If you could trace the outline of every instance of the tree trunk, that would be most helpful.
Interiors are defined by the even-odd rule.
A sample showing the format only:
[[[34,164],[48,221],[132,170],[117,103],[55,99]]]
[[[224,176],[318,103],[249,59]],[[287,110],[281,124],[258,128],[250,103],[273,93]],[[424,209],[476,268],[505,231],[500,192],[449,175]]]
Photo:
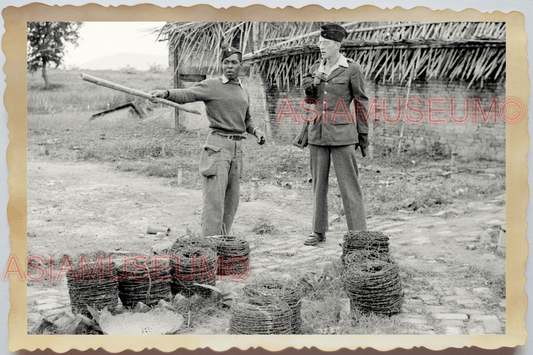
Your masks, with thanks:
[[[43,61],[42,72],[42,76],[45,84],[44,89],[49,89],[50,85],[47,74],[46,68],[47,66],[45,61]]]

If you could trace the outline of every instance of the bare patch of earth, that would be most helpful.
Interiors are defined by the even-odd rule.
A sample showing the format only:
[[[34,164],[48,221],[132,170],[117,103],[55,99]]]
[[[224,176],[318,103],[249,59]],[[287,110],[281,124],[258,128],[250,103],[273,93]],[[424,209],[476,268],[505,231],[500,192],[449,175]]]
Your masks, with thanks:
[[[505,258],[495,252],[501,225],[505,225],[505,194],[496,198],[475,201],[459,200],[440,213],[425,214],[400,210],[389,215],[369,218],[369,230],[382,230],[390,239],[390,253],[400,267],[405,296],[404,311],[396,317],[407,333],[420,334],[503,334],[505,330]],[[155,244],[171,241],[189,229],[193,232],[198,229],[201,209],[201,191],[171,186],[168,179],[148,177],[119,171],[113,165],[29,161],[28,166],[28,254],[57,255],[116,250],[148,253]],[[302,182],[290,186],[270,184],[261,185],[257,201],[241,202],[233,232],[243,236],[252,244],[250,280],[264,273],[297,274],[320,269],[340,257],[345,224],[342,218],[332,222],[327,241],[317,247],[304,247],[303,243],[311,222],[310,185]],[[34,282],[28,288],[28,313],[57,318],[58,309],[68,310],[68,292],[65,283],[45,284]],[[145,234],[148,226],[168,226],[173,231],[167,239]],[[271,234],[256,234],[251,231],[263,217],[276,228]],[[43,292],[46,297],[59,306],[42,307]],[[248,196],[252,187],[244,183],[241,193]],[[209,321],[200,328],[209,334]],[[305,301],[302,310],[305,321]]]

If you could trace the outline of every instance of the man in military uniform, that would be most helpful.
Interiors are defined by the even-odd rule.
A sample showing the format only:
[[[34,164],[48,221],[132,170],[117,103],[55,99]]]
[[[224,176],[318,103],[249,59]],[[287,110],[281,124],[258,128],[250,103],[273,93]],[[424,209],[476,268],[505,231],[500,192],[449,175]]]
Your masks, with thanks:
[[[366,110],[368,99],[364,90],[364,79],[359,65],[351,60],[344,57],[340,52],[341,43],[348,33],[341,25],[330,23],[322,26],[318,44],[322,58],[311,66],[309,73],[303,84],[308,100],[316,100],[318,116],[309,123],[307,137],[310,150],[310,164],[313,187],[313,233],[305,240],[304,245],[315,245],[326,240],[326,233],[328,229],[328,209],[327,198],[330,163],[332,160],[340,190],[348,229],[363,231],[367,229],[362,194],[358,179],[358,168],[356,160],[356,150],[359,146],[364,157],[368,141],[368,128]],[[351,112],[355,104],[355,116]]]
[[[162,98],[182,104],[198,101],[204,101],[210,130],[203,148],[200,161],[200,171],[203,176],[203,208],[201,220],[201,230],[203,236],[230,234],[234,218],[239,202],[240,179],[242,172],[242,162],[241,140],[246,138],[245,132],[256,136],[259,144],[265,144],[265,134],[255,126],[250,115],[250,100],[248,90],[240,83],[239,74],[242,64],[242,52],[229,46],[222,51],[222,65],[223,75],[218,78],[207,79],[190,88],[184,89],[158,90],[150,92],[154,98]]]

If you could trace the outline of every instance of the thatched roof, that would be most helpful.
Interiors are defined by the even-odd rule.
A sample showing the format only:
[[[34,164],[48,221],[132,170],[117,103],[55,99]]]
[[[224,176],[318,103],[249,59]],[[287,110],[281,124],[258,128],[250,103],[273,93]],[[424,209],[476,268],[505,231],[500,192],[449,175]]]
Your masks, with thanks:
[[[476,82],[505,80],[505,40],[506,34],[504,22],[434,22],[430,23],[412,22],[404,23],[356,22],[352,23],[340,23],[350,32],[342,47],[343,54],[361,64],[367,79],[403,83],[409,80],[439,78],[468,80],[471,84]],[[239,48],[244,54],[244,60],[255,64],[253,69],[259,71],[269,86],[287,87],[300,84],[303,76],[320,55],[315,44],[322,22],[195,22],[191,23],[168,23],[160,30],[159,37],[170,42],[171,47],[179,48],[180,58],[211,69],[215,69],[219,61],[219,47],[223,42]]]
[[[177,48],[180,61],[194,63],[198,67],[216,68],[220,60],[220,48],[222,44],[228,44],[239,49],[244,53],[254,53],[261,49],[266,49],[283,41],[292,38],[314,31],[320,27],[321,23],[317,22],[168,22],[159,30],[158,37],[159,41],[168,41],[170,49]]]

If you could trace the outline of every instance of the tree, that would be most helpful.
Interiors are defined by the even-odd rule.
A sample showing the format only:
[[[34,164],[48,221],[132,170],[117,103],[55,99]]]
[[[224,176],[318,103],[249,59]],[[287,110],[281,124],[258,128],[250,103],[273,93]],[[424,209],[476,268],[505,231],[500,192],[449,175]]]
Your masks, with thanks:
[[[50,65],[55,64],[56,69],[62,63],[65,52],[65,44],[69,42],[77,47],[78,35],[78,31],[83,23],[81,22],[27,22],[27,43],[28,47],[27,62],[27,67],[30,72],[35,72],[40,68],[42,71],[42,76],[45,83],[45,89],[51,88],[48,78],[46,69]]]

